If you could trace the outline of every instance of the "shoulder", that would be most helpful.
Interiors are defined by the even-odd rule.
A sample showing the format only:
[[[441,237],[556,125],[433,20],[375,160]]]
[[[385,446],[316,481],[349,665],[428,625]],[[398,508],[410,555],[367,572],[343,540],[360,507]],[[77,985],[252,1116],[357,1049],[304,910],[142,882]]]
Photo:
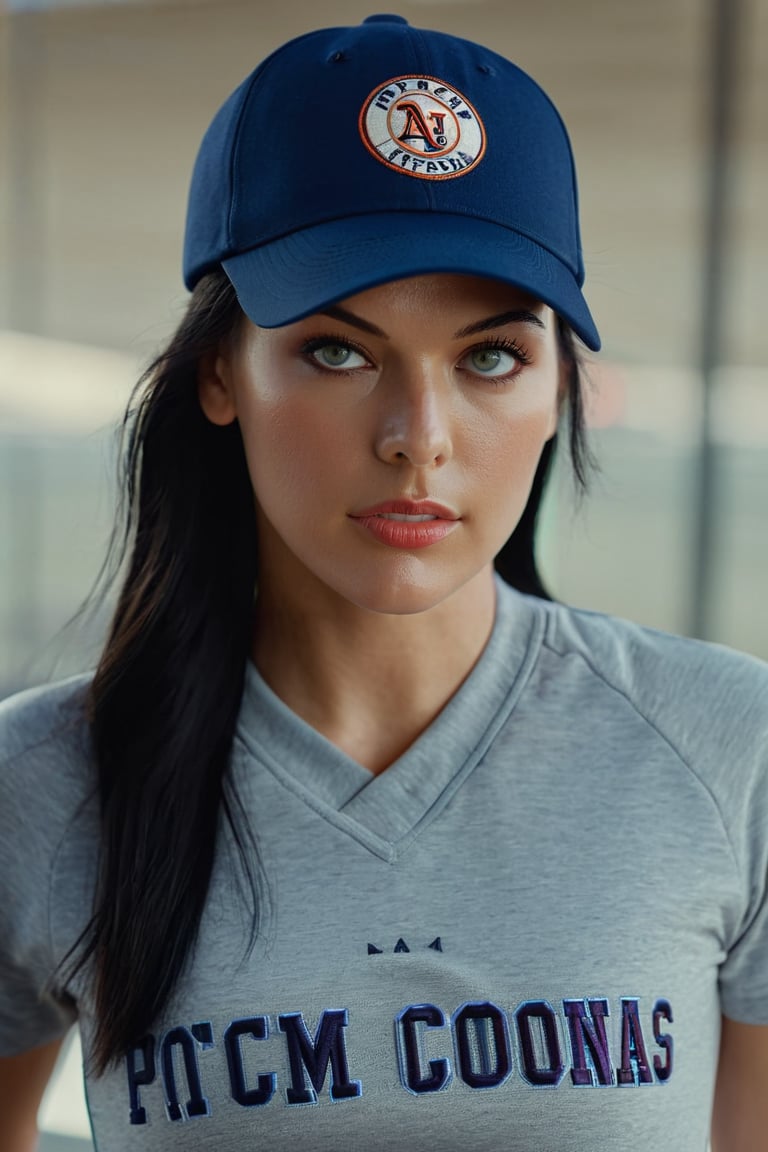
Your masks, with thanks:
[[[564,657],[571,655],[580,658],[593,674],[623,693],[639,706],[661,716],[674,711],[682,721],[686,715],[703,719],[715,702],[720,712],[726,702],[739,713],[748,709],[753,720],[766,720],[766,695],[768,691],[768,664],[757,658],[721,645],[674,635],[604,614],[554,604],[547,605],[548,623],[544,643]]]
[[[0,704],[0,931],[18,933],[26,922],[43,915],[51,885],[65,846],[92,869],[91,854],[97,836],[96,775],[86,708],[90,677],[81,676],[18,694]],[[69,879],[78,871],[67,854]]]
[[[91,905],[97,828],[89,800],[94,795],[95,777],[92,766],[86,708],[89,677],[79,677],[21,693],[0,703],[0,1052],[11,1054],[34,1047],[64,1033],[72,1022],[72,1008],[60,1000],[56,966],[82,932]]]
[[[29,688],[0,700],[0,760],[8,759],[84,720],[87,694],[91,681],[91,674],[80,674],[50,684]]]
[[[596,692],[613,694],[616,715],[626,711],[617,704],[625,702],[640,720],[654,729],[707,785],[726,792],[732,786],[734,771],[746,787],[750,782],[768,792],[768,663],[718,644],[677,636],[606,615],[554,604],[546,606],[545,647],[559,662],[579,668],[573,677],[579,684],[585,700]]]
[[[82,675],[45,686],[26,690],[0,702],[0,792],[3,810],[7,814],[20,803],[34,801],[36,808],[49,813],[70,812],[83,797],[89,783],[91,758],[86,706],[90,675]]]

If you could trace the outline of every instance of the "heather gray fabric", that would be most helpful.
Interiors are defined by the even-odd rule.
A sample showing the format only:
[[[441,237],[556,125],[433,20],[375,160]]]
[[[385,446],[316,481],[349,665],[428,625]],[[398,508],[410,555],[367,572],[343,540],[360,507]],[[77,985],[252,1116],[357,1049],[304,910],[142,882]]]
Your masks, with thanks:
[[[646,1146],[702,1152],[706,1142],[721,1010],[736,1020],[768,1024],[768,668],[747,657],[595,615],[529,600],[500,585],[496,627],[477,667],[427,732],[386,772],[375,778],[289,712],[250,668],[232,768],[259,841],[272,907],[253,955],[243,959],[248,927],[232,844],[223,832],[197,952],[182,985],[146,1043],[100,1081],[88,1081],[89,1104],[99,1152],[272,1149],[475,1152],[625,1152]],[[3,707],[0,830],[0,1053],[15,1053],[59,1035],[78,1012],[87,1053],[93,1022],[87,973],[73,983],[74,1010],[43,990],[54,966],[86,920],[95,854],[94,803],[83,802],[92,784],[81,706],[83,679],[18,696]]]

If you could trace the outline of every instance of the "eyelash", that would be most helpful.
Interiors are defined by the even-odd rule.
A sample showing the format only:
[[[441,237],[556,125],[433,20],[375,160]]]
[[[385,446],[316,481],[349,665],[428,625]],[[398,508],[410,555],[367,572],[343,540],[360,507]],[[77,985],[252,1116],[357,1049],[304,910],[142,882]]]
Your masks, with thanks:
[[[532,362],[532,357],[524,347],[516,341],[510,338],[497,337],[485,340],[471,348],[465,355],[469,355],[473,352],[489,350],[496,350],[510,353],[521,367],[529,366]],[[494,378],[489,376],[490,380],[497,380],[500,384],[510,378],[510,373]],[[517,372],[511,374],[517,375]]]
[[[331,345],[350,350],[370,361],[370,356],[363,348],[352,341],[346,335],[327,333],[326,334],[308,339],[302,346],[300,350],[302,355],[308,360],[311,365],[320,371],[335,375],[348,375],[361,370],[357,369],[332,368],[322,365],[318,360],[314,359],[312,354],[321,348]]]
[[[313,353],[326,346],[333,345],[350,350],[370,361],[370,356],[362,347],[349,339],[346,335],[329,333],[317,336],[305,341],[300,350],[302,355],[319,371],[334,375],[350,375],[360,370],[360,368],[346,369],[325,367],[313,357]],[[522,345],[510,338],[497,337],[484,340],[470,348],[461,358],[463,360],[473,352],[498,350],[510,354],[522,368],[532,363],[532,357]],[[500,386],[518,373],[514,372],[495,377],[486,377],[490,383]],[[477,373],[481,378],[483,373]]]

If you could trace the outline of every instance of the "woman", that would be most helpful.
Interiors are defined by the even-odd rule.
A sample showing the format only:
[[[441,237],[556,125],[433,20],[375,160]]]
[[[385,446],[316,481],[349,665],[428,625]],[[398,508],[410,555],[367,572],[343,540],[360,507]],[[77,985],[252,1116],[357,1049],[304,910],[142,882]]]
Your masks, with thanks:
[[[319,31],[283,46],[233,93],[205,136],[192,181],[185,252],[189,313],[148,375],[129,424],[126,466],[128,565],[110,637],[95,675],[18,696],[3,709],[0,967],[2,1147],[18,1152],[34,1146],[34,1111],[62,1034],[79,1019],[94,1135],[100,1149],[368,1148],[623,1150],[653,1144],[700,1152],[711,1130],[715,1152],[756,1150],[765,1136],[768,1063],[766,669],[755,660],[548,602],[533,563],[533,525],[558,423],[566,421],[578,477],[585,468],[577,338],[594,350],[600,341],[585,301],[572,157],[563,125],[545,94],[511,63],[480,47],[382,15],[356,28]]]

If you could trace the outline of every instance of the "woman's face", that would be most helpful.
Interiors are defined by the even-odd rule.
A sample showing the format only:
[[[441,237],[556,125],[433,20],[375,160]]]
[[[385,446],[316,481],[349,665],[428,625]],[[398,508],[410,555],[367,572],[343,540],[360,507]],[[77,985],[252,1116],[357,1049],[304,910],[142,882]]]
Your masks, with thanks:
[[[246,321],[240,339],[201,370],[200,399],[206,415],[217,424],[239,421],[257,506],[261,586],[273,597],[336,597],[375,612],[404,614],[428,610],[489,567],[521,517],[544,444],[556,430],[562,376],[553,311],[522,292],[494,281],[455,275],[429,275],[387,284],[361,293],[308,318],[277,329],[261,329]]]

